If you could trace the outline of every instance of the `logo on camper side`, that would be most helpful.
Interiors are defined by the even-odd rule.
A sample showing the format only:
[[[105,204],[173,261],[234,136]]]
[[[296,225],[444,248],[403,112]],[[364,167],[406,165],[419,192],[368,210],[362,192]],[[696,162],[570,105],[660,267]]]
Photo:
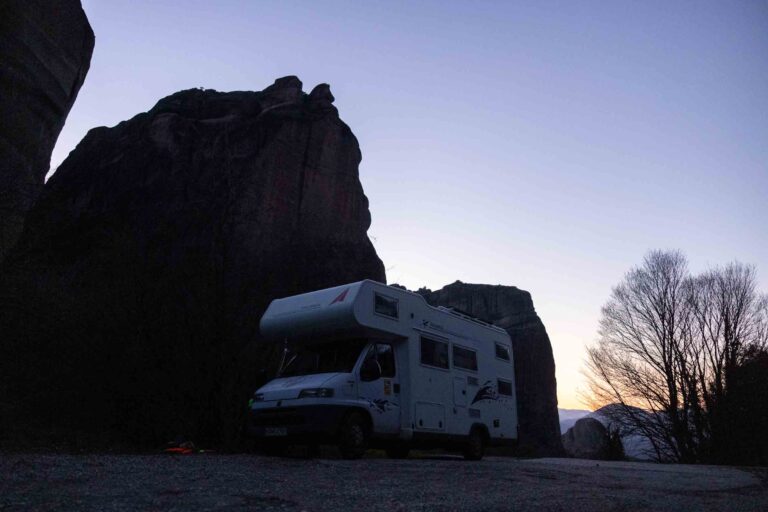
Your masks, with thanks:
[[[345,299],[349,291],[349,288],[345,288],[329,305],[332,305],[338,302],[343,302]]]
[[[444,331],[445,329],[443,325],[439,324],[437,324],[428,320],[423,320],[422,322],[422,326],[426,328],[432,328],[438,330]]]
[[[498,395],[492,384],[493,383],[488,379],[478,391],[473,400],[472,404],[482,400],[498,400]]]
[[[369,399],[365,399],[368,401],[369,407],[379,413],[383,413],[393,409],[393,408],[398,407],[398,405],[388,400],[382,399],[377,399],[373,400]]]

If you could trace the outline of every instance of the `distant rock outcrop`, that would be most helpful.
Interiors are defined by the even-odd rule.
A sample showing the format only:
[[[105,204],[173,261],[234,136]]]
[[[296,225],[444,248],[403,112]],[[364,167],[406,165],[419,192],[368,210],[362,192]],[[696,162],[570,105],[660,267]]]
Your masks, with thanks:
[[[506,329],[512,340],[515,363],[516,387],[518,398],[520,453],[537,456],[556,456],[562,454],[557,404],[557,388],[555,374],[555,365],[551,345],[545,327],[535,311],[530,293],[511,286],[468,284],[458,281],[436,291],[422,289],[418,291],[430,304],[454,307]]]
[[[643,419],[650,425],[657,423],[660,417],[639,408],[614,403],[605,406],[589,414],[589,417],[598,421],[611,433],[618,437],[618,441],[621,445],[624,458],[630,460],[646,461],[653,460],[660,462],[669,462],[674,459],[665,456],[663,451],[657,452],[651,440],[633,426],[634,422],[629,418],[633,417]]]
[[[37,198],[49,169],[51,154],[59,134],[88,71],[94,46],[94,35],[79,0],[3,0],[0,4],[0,123],[0,263],[15,243],[23,227],[25,216]]]
[[[23,235],[0,269],[0,374],[14,393],[14,418],[33,418],[38,423],[78,432],[119,432],[131,443],[155,443],[178,433],[204,441],[220,441],[237,432],[248,398],[273,352],[255,346],[261,312],[275,298],[368,278],[385,282],[384,268],[366,234],[371,218],[358,174],[361,155],[354,133],[339,117],[326,83],[305,94],[300,80],[293,76],[280,79],[262,92],[222,92],[188,89],[160,100],[154,108],[116,126],[92,129],[47,183],[39,201],[29,215]]]
[[[602,460],[608,459],[610,455],[610,445],[607,431],[601,422],[594,418],[586,417],[578,420],[562,437],[563,446],[567,455],[574,458]]]
[[[587,410],[571,409],[558,409],[560,430],[563,433],[567,432],[578,420],[590,414],[591,411]]]

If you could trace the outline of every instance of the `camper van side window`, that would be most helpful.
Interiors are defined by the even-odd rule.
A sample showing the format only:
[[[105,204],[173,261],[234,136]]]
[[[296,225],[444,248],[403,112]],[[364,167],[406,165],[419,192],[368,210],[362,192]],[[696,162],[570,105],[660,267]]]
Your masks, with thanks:
[[[512,388],[512,384],[510,381],[506,381],[501,379],[497,379],[497,387],[499,395],[511,396],[513,395]]]
[[[510,355],[508,347],[502,344],[496,343],[495,346],[495,352],[496,358],[498,358],[506,361],[510,361]]]
[[[448,369],[449,365],[448,356],[448,344],[443,342],[421,337],[421,362],[422,364],[439,368]]]
[[[398,318],[398,301],[399,300],[375,293],[375,306],[374,304],[375,313],[381,315],[391,318],[396,319]]]
[[[457,345],[453,345],[453,363],[454,367],[473,371],[478,371],[476,352],[472,350],[461,347]]]

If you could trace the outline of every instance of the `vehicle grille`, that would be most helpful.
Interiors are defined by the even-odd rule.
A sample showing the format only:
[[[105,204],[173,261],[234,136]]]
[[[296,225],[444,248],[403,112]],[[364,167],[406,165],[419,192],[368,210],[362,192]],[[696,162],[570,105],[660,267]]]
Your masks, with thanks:
[[[304,424],[306,420],[305,416],[293,408],[272,408],[253,411],[251,420],[253,425],[258,426],[291,426]]]

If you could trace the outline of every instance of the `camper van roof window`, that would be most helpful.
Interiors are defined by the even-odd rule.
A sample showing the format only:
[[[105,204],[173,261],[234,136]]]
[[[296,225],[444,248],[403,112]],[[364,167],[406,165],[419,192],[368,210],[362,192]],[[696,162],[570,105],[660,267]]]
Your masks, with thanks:
[[[376,314],[388,317],[396,320],[399,317],[398,300],[375,292],[374,309]]]
[[[507,361],[510,361],[510,355],[508,347],[499,343],[495,343],[495,354],[497,358]]]

